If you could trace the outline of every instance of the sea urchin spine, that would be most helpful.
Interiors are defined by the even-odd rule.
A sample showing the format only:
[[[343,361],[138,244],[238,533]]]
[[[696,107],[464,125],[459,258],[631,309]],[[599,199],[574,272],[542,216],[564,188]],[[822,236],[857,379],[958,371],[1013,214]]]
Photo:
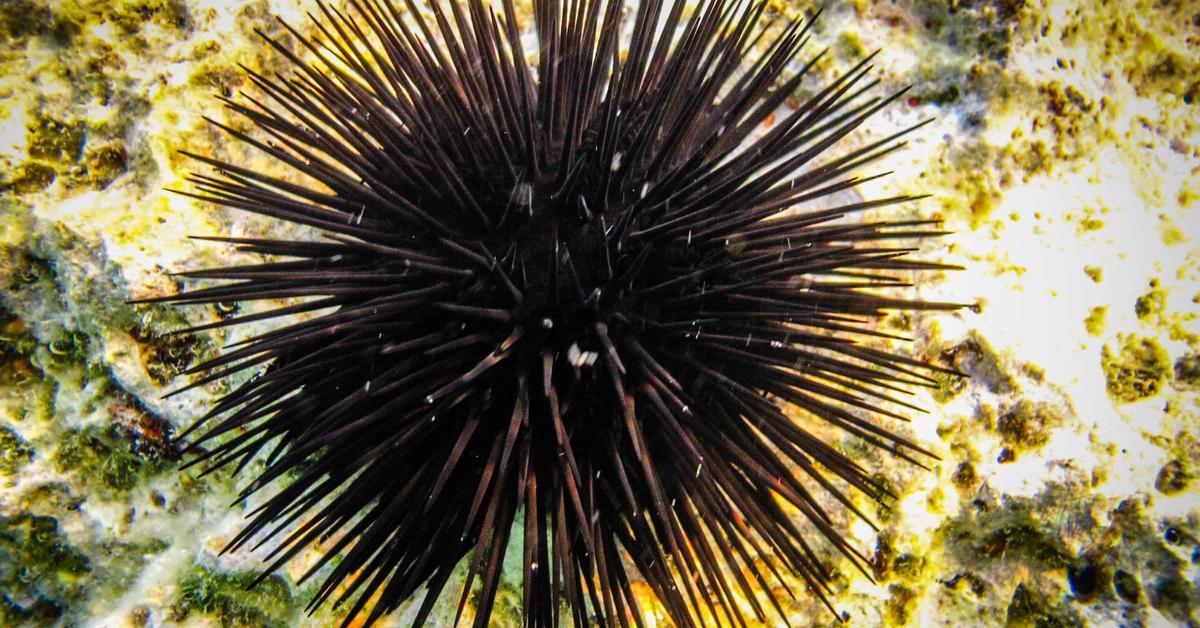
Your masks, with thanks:
[[[228,549],[273,542],[266,575],[320,539],[329,545],[306,577],[324,574],[310,607],[334,597],[371,623],[429,585],[416,622],[423,623],[460,560],[470,557],[459,612],[478,578],[475,626],[487,625],[511,534],[522,538],[524,615],[527,625],[558,625],[562,597],[576,626],[643,624],[631,583],[636,570],[678,625],[734,623],[784,612],[773,591],[799,582],[829,604],[828,576],[812,541],[820,537],[862,570],[867,560],[843,537],[824,507],[830,496],[856,512],[849,490],[883,501],[889,492],[869,471],[827,441],[836,430],[914,464],[928,452],[888,428],[906,387],[932,385],[929,366],[861,342],[887,337],[870,324],[888,310],[948,309],[958,306],[897,298],[906,274],[946,266],[907,258],[914,240],[940,233],[930,221],[860,222],[839,218],[912,199],[906,196],[828,206],[862,181],[855,169],[898,148],[908,130],[833,157],[830,148],[899,96],[873,97],[868,59],[787,109],[820,55],[799,63],[812,21],[768,18],[766,2],[642,2],[630,13],[621,0],[534,0],[534,34],[527,40],[513,3],[348,0],[345,12],[321,4],[310,38],[285,27],[303,51],[264,36],[294,67],[294,75],[270,77],[246,70],[259,95],[222,100],[257,131],[212,123],[299,174],[304,184],[189,152],[216,172],[192,175],[191,197],[320,230],[320,240],[212,238],[269,258],[263,263],[182,273],[222,283],[152,300],[191,304],[293,299],[291,304],[193,327],[188,333],[281,317],[276,329],[241,340],[191,372],[201,374],[188,388],[256,370],[195,423],[189,449],[208,471],[266,461],[240,497],[272,487]]]

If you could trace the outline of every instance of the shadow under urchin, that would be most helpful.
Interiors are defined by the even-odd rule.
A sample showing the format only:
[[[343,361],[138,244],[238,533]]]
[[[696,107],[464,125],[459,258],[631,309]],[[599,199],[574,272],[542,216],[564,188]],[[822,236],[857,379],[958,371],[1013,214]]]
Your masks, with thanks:
[[[320,4],[309,38],[286,26],[298,49],[263,36],[293,66],[291,74],[269,77],[247,70],[257,95],[222,100],[255,131],[213,123],[301,176],[280,177],[189,152],[213,172],[191,174],[191,197],[319,230],[320,239],[215,238],[268,261],[181,273],[220,283],[146,301],[203,304],[289,299],[291,304],[189,328],[186,334],[280,317],[275,329],[240,341],[196,368],[192,388],[243,372],[258,373],[226,393],[190,428],[192,463],[241,470],[254,458],[266,463],[240,495],[272,490],[227,549],[270,543],[268,574],[318,540],[327,547],[305,577],[324,574],[309,609],[333,598],[368,625],[429,585],[416,622],[424,623],[457,564],[470,557],[459,613],[477,581],[475,626],[487,625],[512,534],[521,538],[524,622],[555,626],[567,612],[576,625],[641,625],[644,619],[630,581],[641,577],[681,627],[786,616],[776,593],[800,585],[830,606],[829,576],[815,545],[830,545],[865,573],[866,562],[826,512],[832,498],[856,513],[851,491],[881,503],[890,496],[867,461],[848,457],[829,436],[838,433],[915,464],[929,453],[890,429],[908,387],[933,385],[931,366],[872,346],[892,337],[874,329],[886,311],[956,308],[897,296],[914,272],[948,267],[909,258],[919,239],[940,234],[930,220],[866,222],[845,217],[913,199],[903,196],[835,205],[863,180],[854,171],[901,146],[905,131],[842,153],[834,145],[901,94],[876,95],[867,60],[788,107],[819,57],[800,58],[813,21],[768,17],[765,2],[642,3],[633,9],[611,0],[535,0],[528,33],[510,0],[493,7],[476,0],[417,6],[412,1],[349,0],[345,12]]]

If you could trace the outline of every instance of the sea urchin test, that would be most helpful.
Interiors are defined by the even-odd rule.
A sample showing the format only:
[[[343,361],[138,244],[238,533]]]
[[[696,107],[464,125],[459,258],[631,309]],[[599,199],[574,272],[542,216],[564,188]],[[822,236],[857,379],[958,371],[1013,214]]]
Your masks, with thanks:
[[[272,77],[250,72],[252,92],[224,101],[238,124],[212,123],[274,161],[272,173],[189,152],[200,167],[182,195],[312,229],[311,239],[212,237],[268,261],[182,273],[207,284],[155,300],[187,305],[263,301],[267,306],[186,331],[276,321],[196,368],[191,388],[248,372],[185,432],[192,464],[241,470],[253,459],[262,473],[246,480],[241,497],[267,492],[227,550],[265,542],[271,549],[264,575],[328,538],[307,576],[322,578],[311,604],[346,603],[346,621],[374,622],[429,586],[416,618],[423,624],[456,567],[467,564],[459,613],[475,585],[475,626],[488,624],[512,536],[521,539],[523,614],[526,625],[559,625],[561,611],[577,625],[634,625],[644,620],[632,582],[643,580],[677,626],[786,619],[777,592],[818,596],[832,610],[830,575],[815,547],[832,547],[865,572],[867,562],[826,511],[836,501],[855,512],[851,491],[880,502],[890,495],[868,459],[851,458],[833,442],[848,436],[883,454],[920,464],[932,454],[890,429],[907,388],[932,385],[935,368],[881,348],[875,323],[889,310],[955,309],[903,296],[911,277],[943,265],[909,257],[919,240],[940,233],[930,220],[864,221],[858,213],[913,200],[907,196],[862,200],[852,194],[860,167],[900,147],[906,131],[845,150],[841,141],[901,94],[878,94],[866,60],[803,98],[796,97],[818,56],[801,54],[813,21],[769,17],[765,2],[642,2],[633,9],[616,0],[534,0],[530,18],[511,3],[348,0],[344,11],[320,4],[307,36],[288,26],[295,48],[267,39],[292,68]]]

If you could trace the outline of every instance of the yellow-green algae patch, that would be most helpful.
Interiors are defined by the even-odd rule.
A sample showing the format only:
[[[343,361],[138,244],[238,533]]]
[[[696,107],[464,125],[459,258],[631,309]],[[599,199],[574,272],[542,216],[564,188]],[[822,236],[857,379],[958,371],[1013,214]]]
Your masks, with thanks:
[[[1084,320],[1084,326],[1088,334],[1094,337],[1098,337],[1103,334],[1105,327],[1108,306],[1096,306],[1091,308],[1087,316]]]
[[[268,577],[252,589],[248,586],[260,575],[254,571],[232,572],[220,572],[199,565],[185,575],[178,585],[176,600],[173,606],[171,620],[177,622],[199,615],[211,617],[222,626],[242,628],[282,628],[294,624],[298,612],[290,585],[280,576]]]
[[[11,516],[0,515],[0,619],[6,625],[50,625],[60,619],[69,605],[86,595],[93,568],[88,556],[72,545],[60,529],[56,518],[22,513]]]
[[[1119,338],[1119,344],[1115,349],[1106,344],[1102,349],[1101,358],[1109,395],[1118,403],[1130,403],[1158,394],[1165,382],[1170,366],[1168,355],[1153,338],[1130,335]]]

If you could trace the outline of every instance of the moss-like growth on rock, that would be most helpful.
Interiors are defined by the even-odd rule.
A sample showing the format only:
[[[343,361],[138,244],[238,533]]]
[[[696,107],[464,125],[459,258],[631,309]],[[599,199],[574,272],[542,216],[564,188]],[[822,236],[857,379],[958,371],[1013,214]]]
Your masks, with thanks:
[[[1177,495],[1187,489],[1191,479],[1191,475],[1183,462],[1176,460],[1172,460],[1160,468],[1155,480],[1155,488],[1160,492],[1166,495]]]
[[[52,23],[52,15],[50,10],[42,3],[29,0],[6,0],[0,3],[0,32],[13,39],[37,35],[49,29]]]
[[[193,614],[208,615],[218,620],[221,626],[232,627],[284,627],[292,624],[296,611],[293,594],[290,585],[281,577],[273,574],[252,588],[246,589],[258,576],[258,572],[220,572],[197,566],[180,581],[176,601],[173,607],[173,621],[180,621]]]
[[[19,434],[7,427],[0,425],[0,478],[14,475],[33,458],[33,451],[29,444]]]
[[[1040,447],[1048,441],[1050,429],[1062,422],[1062,417],[1047,404],[1023,399],[1005,410],[999,417],[997,424],[997,430],[1005,444],[1031,448]]]
[[[1073,561],[1073,556],[1062,536],[1063,532],[1053,520],[1044,520],[1043,515],[1048,505],[1045,499],[1015,498],[1004,502],[1001,508],[985,508],[978,513],[973,509],[964,510],[960,516],[945,523],[939,531],[950,553],[963,564],[978,567],[1004,561],[1016,561],[1040,570],[1064,568]]]
[[[154,382],[160,385],[166,385],[197,361],[204,351],[203,343],[200,339],[187,335],[169,335],[157,333],[137,324],[129,334],[138,343],[143,365],[147,373]]]
[[[889,596],[885,605],[885,615],[888,625],[902,626],[908,624],[916,605],[916,592],[909,588],[899,584],[892,584],[887,587]]]
[[[57,520],[52,517],[31,515],[24,513],[10,517],[0,516],[0,620],[0,624],[12,626],[25,624],[50,625],[60,618],[69,606],[83,596],[92,566],[87,556],[70,544],[68,539],[60,532]]]
[[[115,425],[106,429],[90,426],[80,430],[66,430],[53,458],[54,467],[61,473],[76,473],[84,484],[94,487],[107,494],[128,492],[146,478],[169,470],[173,467],[169,461],[133,450],[130,443]]]
[[[1007,611],[1006,628],[1065,628],[1082,625],[1082,620],[1075,611],[1062,602],[1056,603],[1037,593],[1031,587],[1022,582],[1016,588]]]
[[[32,159],[61,164],[71,164],[79,160],[87,134],[86,124],[78,123],[69,123],[47,118],[28,130],[28,154]]]
[[[85,171],[76,179],[81,183],[93,189],[102,189],[106,187],[116,178],[127,171],[127,165],[128,157],[124,145],[119,141],[113,141],[94,146],[88,146],[84,156]]]
[[[1194,353],[1188,353],[1175,361],[1173,372],[1173,384],[1177,389],[1186,390],[1200,390],[1200,354]]]
[[[0,192],[12,191],[18,194],[27,194],[44,190],[54,182],[57,176],[56,170],[49,166],[35,162],[29,162],[19,167],[12,175],[0,175]]]
[[[967,491],[976,485],[979,480],[978,474],[974,464],[968,460],[959,464],[952,476],[952,480],[960,491]]]
[[[1120,348],[1115,351],[1106,345],[1102,348],[1101,362],[1105,375],[1108,393],[1113,400],[1119,403],[1129,403],[1156,395],[1161,389],[1167,374],[1171,367],[1168,355],[1153,338],[1132,335],[1120,336]]]
[[[1166,291],[1160,288],[1158,280],[1152,280],[1148,291],[1144,294],[1136,299],[1134,309],[1135,314],[1140,321],[1147,322],[1152,322],[1156,319],[1161,318],[1162,313],[1166,306],[1167,295]]]

